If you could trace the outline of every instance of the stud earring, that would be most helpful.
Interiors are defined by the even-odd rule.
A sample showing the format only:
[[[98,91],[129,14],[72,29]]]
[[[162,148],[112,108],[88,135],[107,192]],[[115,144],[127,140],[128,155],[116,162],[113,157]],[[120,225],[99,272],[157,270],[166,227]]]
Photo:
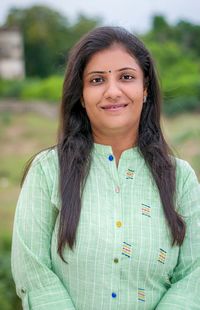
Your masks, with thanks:
[[[147,96],[144,96],[143,101],[143,103],[146,103],[147,99]]]
[[[85,108],[85,104],[83,100],[81,98],[81,104],[83,108]]]

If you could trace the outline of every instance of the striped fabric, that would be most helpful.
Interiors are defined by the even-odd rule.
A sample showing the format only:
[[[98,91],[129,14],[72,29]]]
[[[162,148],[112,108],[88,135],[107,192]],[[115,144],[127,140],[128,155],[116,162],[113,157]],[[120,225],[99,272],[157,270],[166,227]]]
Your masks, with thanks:
[[[200,188],[194,172],[187,162],[177,159],[177,192],[176,207],[184,218],[187,224],[187,233],[182,247],[171,246],[172,241],[170,231],[166,222],[158,192],[147,167],[137,148],[130,149],[123,152],[117,169],[111,147],[94,144],[91,168],[83,193],[81,214],[74,251],[70,250],[66,244],[64,251],[64,257],[68,264],[64,263],[57,253],[57,235],[59,219],[60,199],[58,188],[58,161],[56,149],[40,153],[33,162],[20,194],[15,215],[12,250],[12,270],[18,294],[22,300],[24,309],[45,310],[134,310],[140,309],[153,310],[177,310],[181,309],[194,310],[200,309]]]

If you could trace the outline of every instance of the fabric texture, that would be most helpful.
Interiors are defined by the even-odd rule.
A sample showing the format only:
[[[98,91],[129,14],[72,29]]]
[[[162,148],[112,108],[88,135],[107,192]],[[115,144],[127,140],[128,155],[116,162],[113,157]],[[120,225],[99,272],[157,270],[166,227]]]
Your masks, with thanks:
[[[200,188],[196,175],[188,163],[176,158],[177,189],[176,208],[183,217],[187,225],[186,237],[182,246],[172,246],[171,233],[166,221],[157,188],[149,170],[143,158],[136,147],[123,152],[117,168],[111,146],[94,144],[91,167],[84,189],[80,219],[77,232],[76,243],[72,252],[66,244],[64,251],[64,257],[68,264],[62,261],[57,252],[57,236],[59,221],[59,211],[61,206],[58,183],[59,175],[58,158],[56,149],[44,151],[37,156],[32,164],[21,191],[17,205],[14,224],[12,250],[12,271],[18,294],[22,300],[24,309],[45,310],[138,310],[142,309],[151,310],[177,310],[181,309],[194,310],[200,309]]]

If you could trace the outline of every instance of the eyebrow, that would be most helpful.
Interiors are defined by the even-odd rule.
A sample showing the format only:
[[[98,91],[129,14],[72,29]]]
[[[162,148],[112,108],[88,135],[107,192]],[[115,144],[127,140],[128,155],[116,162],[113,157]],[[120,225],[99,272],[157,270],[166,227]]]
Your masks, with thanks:
[[[86,76],[93,74],[104,74],[109,72],[107,71],[92,71],[88,73],[87,72]],[[131,70],[136,71],[136,69],[131,67],[125,67],[117,70],[116,71],[120,72],[126,70]]]

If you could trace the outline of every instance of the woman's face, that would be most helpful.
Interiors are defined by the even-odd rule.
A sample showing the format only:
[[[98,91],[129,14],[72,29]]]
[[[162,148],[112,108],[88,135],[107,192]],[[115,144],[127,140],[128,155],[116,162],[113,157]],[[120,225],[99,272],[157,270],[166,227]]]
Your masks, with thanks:
[[[144,85],[144,78],[142,70],[135,59],[120,45],[113,45],[112,47],[96,53],[91,58],[84,70],[83,77],[83,96],[82,94],[83,103],[90,121],[94,137],[103,135],[108,136],[114,134],[123,134],[130,133],[134,135],[138,132],[140,117],[144,99],[147,94]]]

